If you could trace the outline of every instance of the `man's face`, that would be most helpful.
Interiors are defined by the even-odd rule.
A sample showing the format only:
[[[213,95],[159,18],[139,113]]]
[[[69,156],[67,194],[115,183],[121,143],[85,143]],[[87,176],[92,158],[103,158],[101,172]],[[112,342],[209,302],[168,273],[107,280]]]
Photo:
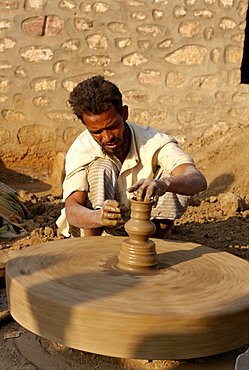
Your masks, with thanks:
[[[82,117],[86,127],[94,139],[96,141],[97,141],[102,148],[104,152],[115,155],[122,155],[128,149],[126,144],[130,144],[128,139],[127,130],[129,130],[125,122],[128,117],[128,107],[123,105],[122,111],[122,115],[116,112],[115,108],[112,105],[109,109],[98,115],[91,115],[83,114]]]

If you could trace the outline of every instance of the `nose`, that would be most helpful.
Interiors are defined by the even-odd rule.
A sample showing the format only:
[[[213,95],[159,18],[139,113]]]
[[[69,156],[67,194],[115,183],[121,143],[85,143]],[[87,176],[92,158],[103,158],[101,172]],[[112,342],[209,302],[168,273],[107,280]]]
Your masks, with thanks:
[[[103,142],[106,143],[110,142],[114,135],[112,134],[111,130],[103,130],[102,135]]]

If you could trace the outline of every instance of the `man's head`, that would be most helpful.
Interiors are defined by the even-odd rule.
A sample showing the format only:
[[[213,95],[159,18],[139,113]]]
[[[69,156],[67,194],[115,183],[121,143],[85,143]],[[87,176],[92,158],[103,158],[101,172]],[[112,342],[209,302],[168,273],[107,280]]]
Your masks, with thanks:
[[[129,150],[131,137],[130,131],[126,122],[128,115],[128,107],[122,105],[122,96],[117,86],[106,80],[101,76],[95,76],[78,84],[71,93],[69,101],[76,115],[84,124],[96,142],[102,147],[103,151],[109,154],[113,154],[117,156],[121,159],[125,158]]]

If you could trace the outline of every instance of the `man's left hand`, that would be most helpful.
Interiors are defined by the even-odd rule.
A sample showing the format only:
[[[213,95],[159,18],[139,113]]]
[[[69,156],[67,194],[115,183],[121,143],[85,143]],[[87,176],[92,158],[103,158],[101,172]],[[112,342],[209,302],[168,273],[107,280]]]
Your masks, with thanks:
[[[139,201],[149,202],[149,201],[153,200],[156,204],[158,200],[158,197],[164,194],[167,190],[168,189],[165,180],[146,179],[142,179],[135,183],[135,184],[126,190],[129,192],[136,192],[136,199]]]

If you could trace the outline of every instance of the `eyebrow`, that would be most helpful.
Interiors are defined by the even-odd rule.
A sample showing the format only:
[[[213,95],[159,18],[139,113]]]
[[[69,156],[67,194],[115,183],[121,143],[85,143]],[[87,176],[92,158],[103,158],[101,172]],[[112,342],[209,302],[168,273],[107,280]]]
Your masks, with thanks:
[[[96,130],[90,130],[88,131],[92,134],[99,134],[103,132],[103,130],[107,130],[110,129],[120,123],[117,121],[116,121],[112,123],[108,126],[102,129]]]

